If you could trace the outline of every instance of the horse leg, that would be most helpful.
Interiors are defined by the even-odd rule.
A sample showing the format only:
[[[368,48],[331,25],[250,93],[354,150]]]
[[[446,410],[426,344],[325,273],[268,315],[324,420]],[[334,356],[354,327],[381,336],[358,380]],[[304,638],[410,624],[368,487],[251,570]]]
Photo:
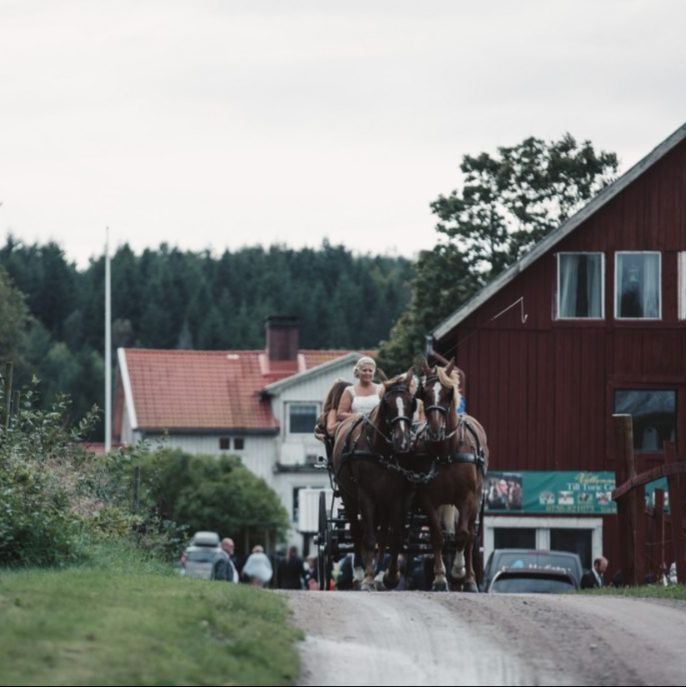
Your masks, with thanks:
[[[475,580],[472,555],[475,538],[474,529],[476,514],[475,499],[470,496],[462,506],[460,511],[456,541],[457,550],[451,574],[462,586],[462,591],[473,592],[478,592]]]
[[[364,576],[364,571],[360,564],[363,559],[362,550],[362,530],[359,519],[359,502],[357,498],[352,496],[348,490],[342,492],[341,496],[345,510],[346,517],[350,525],[350,533],[354,547],[353,570],[353,589],[359,589]]]
[[[432,591],[448,591],[448,585],[445,566],[442,557],[444,541],[440,520],[437,509],[433,505],[429,496],[425,493],[420,493],[419,502],[421,506],[428,518],[433,552],[434,556],[434,581],[432,587]]]
[[[387,515],[383,515],[379,514],[378,518],[379,524],[377,530],[377,543],[376,547],[377,553],[377,557],[375,569],[375,589],[380,590],[384,590],[383,579],[385,568],[385,552],[389,534],[389,524]]]
[[[374,518],[374,505],[371,500],[367,495],[361,495],[360,501],[362,534],[361,543],[362,556],[365,570],[361,588],[364,591],[369,591],[374,589],[375,570],[374,569],[376,537]]]
[[[393,504],[391,541],[389,567],[383,578],[383,583],[386,589],[393,589],[398,586],[399,581],[398,558],[402,544],[405,509],[403,507],[404,504],[400,500]]]

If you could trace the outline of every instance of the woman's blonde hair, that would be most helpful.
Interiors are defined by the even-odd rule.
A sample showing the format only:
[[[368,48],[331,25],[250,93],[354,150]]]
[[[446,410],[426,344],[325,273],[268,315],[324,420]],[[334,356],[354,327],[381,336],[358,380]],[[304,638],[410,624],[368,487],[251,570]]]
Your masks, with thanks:
[[[376,371],[376,363],[372,357],[366,356],[362,356],[357,362],[354,369],[353,373],[355,378],[360,378],[360,372],[361,368],[365,365],[371,365]]]

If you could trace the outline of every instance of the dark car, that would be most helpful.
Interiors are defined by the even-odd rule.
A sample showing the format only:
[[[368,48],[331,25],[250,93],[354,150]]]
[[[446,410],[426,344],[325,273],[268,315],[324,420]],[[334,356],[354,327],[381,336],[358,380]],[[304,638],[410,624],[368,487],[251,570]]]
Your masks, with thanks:
[[[564,568],[542,568],[519,567],[515,568],[505,567],[495,573],[486,589],[487,593],[564,593],[578,590],[578,584],[572,574]]]
[[[545,571],[553,570],[567,572],[573,579],[577,589],[580,586],[583,570],[579,554],[569,552],[552,550],[502,549],[496,549],[490,554],[484,570],[483,590],[488,590],[493,579],[499,571],[523,569]]]

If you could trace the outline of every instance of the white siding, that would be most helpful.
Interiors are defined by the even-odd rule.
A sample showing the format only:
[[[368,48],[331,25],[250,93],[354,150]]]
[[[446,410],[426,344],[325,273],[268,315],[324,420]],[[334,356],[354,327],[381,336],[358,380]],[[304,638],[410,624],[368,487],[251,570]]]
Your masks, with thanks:
[[[296,545],[302,553],[304,538],[296,531],[297,523],[293,519],[293,491],[297,488],[330,488],[330,482],[327,470],[319,470],[315,472],[299,473],[282,473],[275,475],[271,486],[276,492],[289,515],[289,519],[291,523],[291,527],[287,535],[287,541],[288,545]]]
[[[274,435],[258,436],[244,436],[244,450],[219,450],[219,435],[176,435],[154,436],[148,435],[148,439],[154,447],[158,442],[165,447],[176,448],[191,454],[222,455],[226,454],[240,456],[244,465],[255,474],[264,479],[273,486],[273,468],[276,458],[277,439]],[[232,436],[229,431],[225,436]]]
[[[288,404],[293,402],[317,404],[318,414],[321,410],[324,400],[329,390],[335,381],[340,378],[353,382],[354,378],[353,374],[354,364],[347,363],[338,367],[330,368],[324,373],[307,378],[300,382],[285,388],[281,394],[272,398],[272,411],[281,428],[280,437],[279,462],[285,465],[298,465],[306,463],[306,455],[322,455],[324,451],[322,444],[314,438],[313,434],[288,434]]]
[[[122,415],[121,438],[121,443],[128,445],[134,445],[140,438],[138,434],[134,432],[132,428],[128,411],[127,405],[125,402]]]
[[[240,455],[244,465],[256,475],[264,479],[277,494],[288,513],[291,524],[287,537],[289,545],[293,544],[302,549],[303,537],[296,531],[297,523],[293,522],[293,490],[300,487],[329,488],[330,482],[327,470],[281,473],[276,471],[276,463],[292,466],[305,464],[307,454],[324,455],[324,446],[310,434],[288,434],[287,404],[292,402],[315,403],[320,413],[325,397],[334,381],[339,377],[354,382],[353,371],[354,363],[347,362],[323,373],[305,377],[302,381],[286,387],[281,394],[272,398],[272,411],[281,428],[278,435],[240,435],[244,440],[244,450],[233,449],[233,439],[236,435],[229,430],[223,435],[216,434],[210,435],[146,435],[147,439],[153,448],[159,445],[194,454],[220,455],[225,454]],[[125,403],[121,430],[123,443],[134,444],[141,439],[141,433],[132,428]],[[230,450],[220,450],[219,445],[220,436],[232,437]]]

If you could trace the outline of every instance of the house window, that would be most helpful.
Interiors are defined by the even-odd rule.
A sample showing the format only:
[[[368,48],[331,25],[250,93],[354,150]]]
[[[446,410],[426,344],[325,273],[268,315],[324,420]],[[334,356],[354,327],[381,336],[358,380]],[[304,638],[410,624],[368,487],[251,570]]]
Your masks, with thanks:
[[[614,413],[630,414],[633,419],[634,450],[638,452],[663,452],[663,441],[675,442],[676,436],[676,390],[615,390]]]
[[[679,319],[686,319],[686,252],[681,252],[679,255]]]
[[[563,319],[575,319],[579,318],[600,319],[604,318],[604,253],[559,253],[558,258],[558,318]]]
[[[317,421],[318,409],[318,405],[314,403],[310,404],[302,403],[293,403],[289,405],[289,430],[291,434],[312,434],[315,425]]]
[[[661,256],[659,252],[621,252],[616,254],[615,303],[615,317],[619,319],[661,319]]]
[[[230,450],[231,446],[231,437],[219,437],[219,446],[220,450]],[[234,450],[244,450],[244,439],[241,437],[234,437],[233,442],[233,446]]]

